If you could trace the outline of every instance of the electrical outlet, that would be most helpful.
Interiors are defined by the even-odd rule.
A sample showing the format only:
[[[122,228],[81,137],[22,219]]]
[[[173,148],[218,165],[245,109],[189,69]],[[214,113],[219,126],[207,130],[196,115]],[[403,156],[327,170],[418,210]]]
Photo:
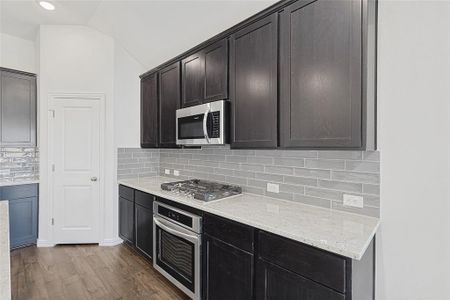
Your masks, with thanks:
[[[174,172],[174,176],[179,176],[180,175],[180,171],[178,170],[174,170],[173,174]]]
[[[361,196],[352,195],[344,194],[343,197],[343,205],[346,206],[354,207],[359,208],[363,208],[364,206],[363,197]]]
[[[279,193],[279,185],[277,184],[271,183],[267,183],[267,191],[270,192],[275,193]]]
[[[171,171],[170,173],[170,169],[165,169],[165,173],[166,175],[170,175]]]

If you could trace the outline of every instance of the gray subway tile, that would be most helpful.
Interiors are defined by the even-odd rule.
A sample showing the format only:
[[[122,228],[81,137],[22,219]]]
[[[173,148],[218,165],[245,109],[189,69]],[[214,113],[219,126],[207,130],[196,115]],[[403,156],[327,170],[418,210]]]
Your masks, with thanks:
[[[363,193],[367,194],[380,195],[380,185],[368,184],[363,184]]]
[[[235,172],[231,169],[227,169],[218,168],[214,169],[214,171],[216,174],[225,175],[233,175],[234,173]]]
[[[279,150],[281,151],[281,155],[282,157],[291,158],[317,158],[318,156],[318,151],[314,151],[296,150]]]
[[[363,153],[363,159],[369,161],[375,161],[379,162],[380,160],[380,152],[378,151],[366,151],[364,152]]]
[[[225,179],[225,181],[231,183],[231,184],[242,185],[247,185],[247,179],[245,178],[230,176],[226,176]]]
[[[366,172],[379,173],[380,169],[380,165],[378,162],[360,161],[346,161],[346,170],[361,172]]]
[[[279,189],[280,192],[283,192],[297,194],[304,194],[305,192],[305,188],[304,186],[285,184],[280,184]]]
[[[256,194],[260,195],[264,195],[264,191],[266,191],[262,188],[259,188],[251,186],[244,186],[243,187],[242,186],[243,192]]]
[[[347,181],[354,182],[364,183],[375,184],[379,184],[379,174],[367,173],[354,172],[344,171],[333,171],[332,174],[332,179]]]
[[[320,188],[310,187],[306,187],[305,190],[305,195],[321,198],[333,200],[342,200],[342,196],[343,192],[334,190]]]
[[[266,157],[256,156],[252,156],[247,158],[247,162],[253,164],[259,164],[268,165],[272,165],[274,160],[272,157]]]
[[[233,171],[234,176],[239,177],[249,178],[253,178],[255,177],[255,173],[250,171],[236,170]]]
[[[247,171],[261,172],[264,171],[264,167],[263,165],[251,164],[241,164],[241,169]]]
[[[267,182],[265,181],[252,179],[248,179],[247,181],[247,185],[250,186],[257,187],[261,188],[266,189],[267,185]]]
[[[317,178],[327,179],[331,178],[331,171],[327,170],[310,169],[304,168],[295,168],[294,171],[295,176],[300,176],[304,177]]]
[[[291,175],[294,173],[294,169],[291,167],[270,166],[269,166],[265,166],[265,169],[264,169],[266,173],[280,174],[285,175]]]
[[[255,178],[257,179],[264,180],[272,182],[283,182],[283,176],[281,175],[270,174],[264,173],[255,173]]]
[[[318,180],[318,185],[325,188],[330,189],[345,191],[352,192],[362,192],[362,184],[358,183],[344,182],[340,181],[328,180]]]
[[[318,158],[331,159],[338,159],[357,160],[361,160],[363,156],[362,152],[360,151],[319,151],[318,156],[320,157]]]
[[[344,160],[340,160],[320,159],[305,159],[305,167],[307,168],[324,169],[337,170],[341,170],[345,169],[345,162]]]
[[[235,163],[226,163],[222,162],[220,163],[219,164],[219,168],[227,169],[238,170],[240,169],[240,165]]]
[[[300,185],[313,186],[317,186],[317,180],[316,178],[312,178],[293,176],[284,176],[284,182],[286,183]]]
[[[242,163],[247,162],[247,157],[245,156],[226,156],[226,162],[238,163]]]
[[[288,158],[274,158],[274,165],[280,166],[299,167],[304,167],[305,164],[304,159]]]

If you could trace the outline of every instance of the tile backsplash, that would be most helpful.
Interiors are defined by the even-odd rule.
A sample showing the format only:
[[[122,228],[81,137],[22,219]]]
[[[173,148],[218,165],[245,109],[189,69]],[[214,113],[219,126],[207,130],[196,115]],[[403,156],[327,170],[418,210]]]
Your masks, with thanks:
[[[34,180],[39,180],[39,152],[38,148],[34,147],[0,147],[0,181]]]
[[[118,156],[118,178],[149,176],[159,174],[163,176],[170,176],[181,180],[191,178],[206,179],[240,185],[245,192],[263,195],[318,206],[378,217],[380,204],[379,193],[380,174],[379,151],[315,151],[293,150],[234,150],[223,147],[205,147],[198,149],[119,149]],[[363,196],[365,206],[361,209],[343,206],[343,194],[358,195]],[[267,183],[274,183],[279,185],[279,193],[267,192]],[[173,176],[174,170],[178,170],[181,176]],[[170,170],[170,175],[165,174],[166,169]]]
[[[152,149],[130,148],[118,148],[118,166],[117,175],[118,179],[141,177],[155,176],[159,173],[160,153],[159,149]]]

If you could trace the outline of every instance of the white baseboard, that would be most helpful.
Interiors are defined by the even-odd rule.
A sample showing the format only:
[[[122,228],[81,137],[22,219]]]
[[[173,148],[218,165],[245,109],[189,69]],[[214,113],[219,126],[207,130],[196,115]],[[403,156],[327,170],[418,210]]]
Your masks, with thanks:
[[[99,246],[115,246],[120,244],[123,243],[123,240],[119,238],[115,238],[117,239],[104,239],[101,243],[100,241]]]
[[[45,240],[39,240],[38,238],[36,246],[39,247],[53,247],[57,244],[55,244],[49,241]]]

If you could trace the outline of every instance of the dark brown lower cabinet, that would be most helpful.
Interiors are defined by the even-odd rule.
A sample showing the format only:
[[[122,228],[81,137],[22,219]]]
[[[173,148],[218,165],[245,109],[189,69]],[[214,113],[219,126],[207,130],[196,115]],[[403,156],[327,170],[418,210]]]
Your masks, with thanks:
[[[203,299],[208,300],[248,300],[253,299],[253,275],[254,271],[253,258],[253,254],[247,252],[225,243],[208,235],[204,235],[203,270],[204,274],[203,289]]]
[[[126,242],[130,244],[134,244],[134,201],[132,201],[122,197],[119,197],[119,236]]]
[[[256,273],[255,288],[256,300],[276,300],[280,299],[287,300],[346,300],[345,295],[344,295],[301,276],[273,264],[267,262],[262,259],[258,259],[256,265]]]
[[[135,207],[135,245],[137,249],[147,257],[150,258],[152,257],[153,249],[153,212],[150,208],[136,204]]]

